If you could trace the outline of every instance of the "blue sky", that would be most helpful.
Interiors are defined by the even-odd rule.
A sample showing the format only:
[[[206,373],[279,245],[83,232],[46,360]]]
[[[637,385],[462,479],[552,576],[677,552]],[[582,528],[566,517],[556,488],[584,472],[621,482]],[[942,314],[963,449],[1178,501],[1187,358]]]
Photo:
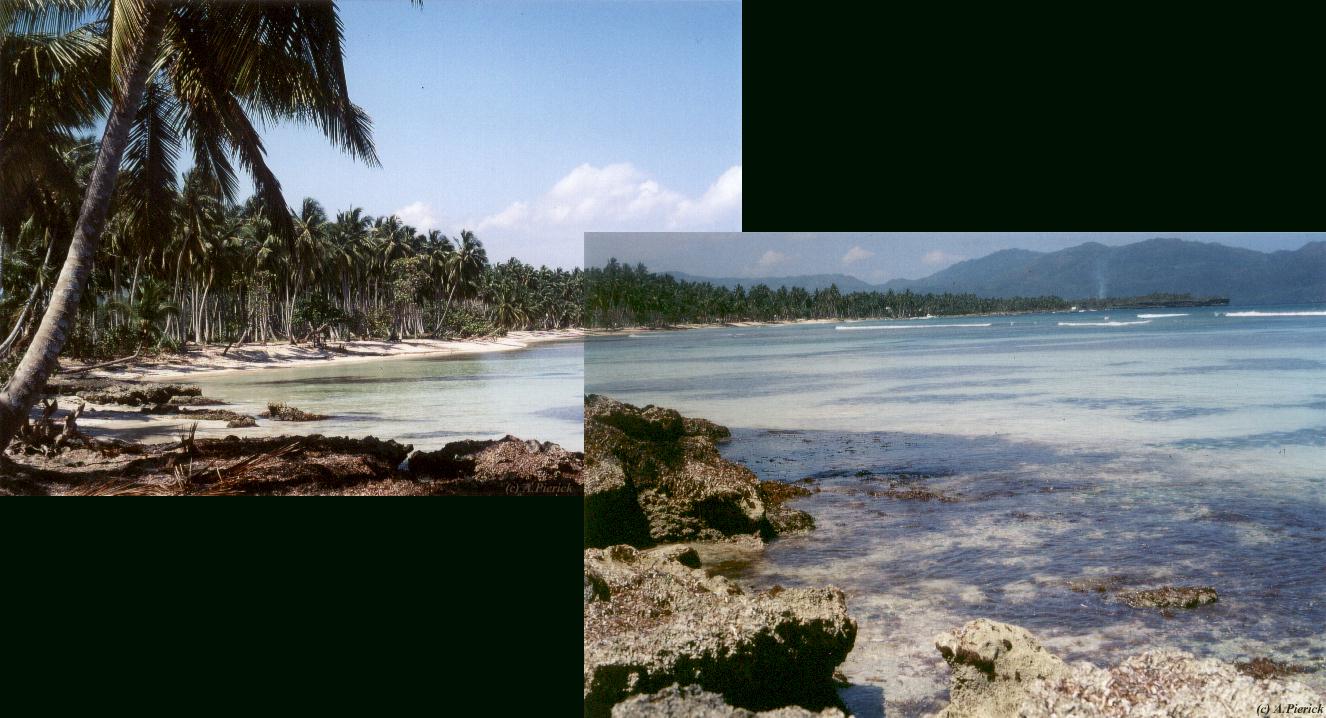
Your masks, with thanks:
[[[965,259],[978,258],[1002,249],[1015,248],[1051,252],[1091,241],[1117,246],[1162,236],[1268,251],[1297,249],[1309,242],[1326,240],[1326,233],[1186,232],[1068,232],[798,233],[594,233],[586,239],[586,262],[591,266],[602,266],[611,256],[633,264],[639,262],[656,271],[678,271],[708,277],[771,277],[814,274],[847,274],[875,284],[898,278],[919,279]]]
[[[339,4],[346,29],[346,68],[352,98],[371,115],[382,168],[367,168],[333,149],[314,128],[277,126],[265,131],[269,160],[293,206],[305,195],[319,199],[330,213],[358,205],[371,215],[397,213],[419,229],[475,230],[495,261],[514,256],[534,264],[577,266],[583,261],[582,234],[588,230],[740,230],[741,209],[741,4],[718,2],[425,2],[421,9],[403,1],[348,1]]]

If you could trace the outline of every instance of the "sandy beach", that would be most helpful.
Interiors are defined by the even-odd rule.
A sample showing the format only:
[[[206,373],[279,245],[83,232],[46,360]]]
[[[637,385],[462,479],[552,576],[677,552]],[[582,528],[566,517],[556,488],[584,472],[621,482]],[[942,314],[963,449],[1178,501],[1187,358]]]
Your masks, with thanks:
[[[386,360],[392,358],[501,352],[523,349],[535,344],[579,339],[587,334],[581,328],[545,331],[517,331],[491,339],[454,340],[410,339],[393,342],[375,340],[329,343],[327,349],[317,349],[310,344],[292,345],[287,343],[247,344],[234,346],[223,356],[224,346],[191,347],[182,353],[143,358],[127,364],[110,366],[80,373],[76,376],[155,381],[181,381],[194,377],[227,372]],[[86,365],[76,362],[67,362],[62,373],[71,374]]]

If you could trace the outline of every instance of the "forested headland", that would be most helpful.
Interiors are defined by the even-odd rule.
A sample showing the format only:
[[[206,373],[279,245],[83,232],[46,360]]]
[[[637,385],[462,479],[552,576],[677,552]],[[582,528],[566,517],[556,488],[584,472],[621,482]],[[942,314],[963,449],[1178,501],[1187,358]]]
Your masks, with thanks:
[[[1068,300],[1052,296],[999,298],[979,297],[973,294],[942,294],[884,291],[842,293],[836,286],[810,291],[797,287],[772,289],[762,284],[731,289],[704,282],[681,281],[669,275],[650,272],[642,263],[632,266],[613,259],[605,266],[586,269],[586,327],[609,328],[632,326],[659,327],[678,324],[819,319],[880,319],[1024,312],[1110,309],[1121,308],[1213,305],[1228,303],[1223,298],[1199,298],[1178,294],[1156,294],[1140,297]]]

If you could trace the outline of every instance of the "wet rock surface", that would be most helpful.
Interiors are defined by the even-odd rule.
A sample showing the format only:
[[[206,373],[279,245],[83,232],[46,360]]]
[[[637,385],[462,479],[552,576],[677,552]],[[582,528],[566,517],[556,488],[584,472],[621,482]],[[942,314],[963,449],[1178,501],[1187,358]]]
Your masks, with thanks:
[[[814,520],[808,513],[788,507],[784,504],[791,499],[812,494],[811,491],[803,487],[779,481],[762,481],[759,485],[758,492],[766,507],[766,519],[773,533],[779,535],[789,535],[807,532],[815,528]]]
[[[613,707],[611,714],[613,718],[843,718],[844,713],[836,708],[827,708],[820,712],[813,712],[798,706],[789,706],[768,711],[756,712],[728,705],[720,694],[705,691],[694,685],[679,686],[675,684],[656,693],[631,697]]]
[[[1160,716],[1199,716],[1226,717],[1257,715],[1258,705],[1317,705],[1323,698],[1301,683],[1258,679],[1242,674],[1235,666],[1212,659],[1199,659],[1187,653],[1171,649],[1150,650],[1132,657],[1111,668],[1100,668],[1085,662],[1068,665],[1045,650],[1030,632],[1016,626],[979,619],[937,637],[936,646],[951,668],[950,704],[938,714],[939,718],[994,718],[1013,715],[1033,718],[1070,715],[1087,717]]]
[[[674,410],[654,406],[638,407],[598,395],[589,395],[585,404],[586,486],[585,545],[600,547],[620,543],[642,546],[674,541],[719,540],[732,535],[755,534],[771,537],[783,531],[803,531],[814,525],[809,516],[777,503],[771,519],[765,495],[755,474],[745,467],[722,458],[715,445],[730,435],[726,428],[702,419],[684,417]]]
[[[1176,586],[1167,586],[1153,589],[1122,591],[1117,596],[1128,606],[1135,608],[1175,609],[1173,608],[1189,609],[1218,601],[1218,593],[1210,587]]]
[[[714,715],[735,715],[727,708],[694,692],[667,692],[672,683],[721,695],[725,705],[758,712],[793,705],[815,710],[839,706],[832,674],[854,645],[857,624],[847,615],[844,595],[837,588],[798,588],[749,596],[727,579],[705,575],[694,550],[680,545],[645,550],[622,545],[585,551],[584,656],[584,695],[586,716],[613,716],[613,706],[636,694],[664,693],[623,707],[624,715],[683,715],[668,710],[728,710]]]
[[[1314,668],[1306,666],[1291,664],[1264,657],[1257,657],[1247,661],[1233,663],[1234,667],[1242,673],[1258,679],[1274,678],[1315,672]]]

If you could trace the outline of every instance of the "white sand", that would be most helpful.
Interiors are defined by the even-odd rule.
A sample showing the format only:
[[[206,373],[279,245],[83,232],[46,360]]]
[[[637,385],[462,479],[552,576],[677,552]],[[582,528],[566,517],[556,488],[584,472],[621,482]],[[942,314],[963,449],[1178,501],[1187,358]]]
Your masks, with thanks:
[[[295,345],[284,343],[236,345],[223,357],[223,346],[194,347],[182,354],[150,358],[134,363],[94,370],[83,375],[122,379],[165,380],[178,381],[197,376],[226,372],[372,361],[412,356],[468,354],[520,350],[534,344],[583,338],[585,332],[579,329],[511,332],[505,337],[482,340],[463,340],[449,341],[425,339],[409,339],[396,342],[374,341],[355,341],[330,344],[344,348],[345,352],[318,350],[309,344]],[[65,370],[78,369],[78,363],[70,363]]]

